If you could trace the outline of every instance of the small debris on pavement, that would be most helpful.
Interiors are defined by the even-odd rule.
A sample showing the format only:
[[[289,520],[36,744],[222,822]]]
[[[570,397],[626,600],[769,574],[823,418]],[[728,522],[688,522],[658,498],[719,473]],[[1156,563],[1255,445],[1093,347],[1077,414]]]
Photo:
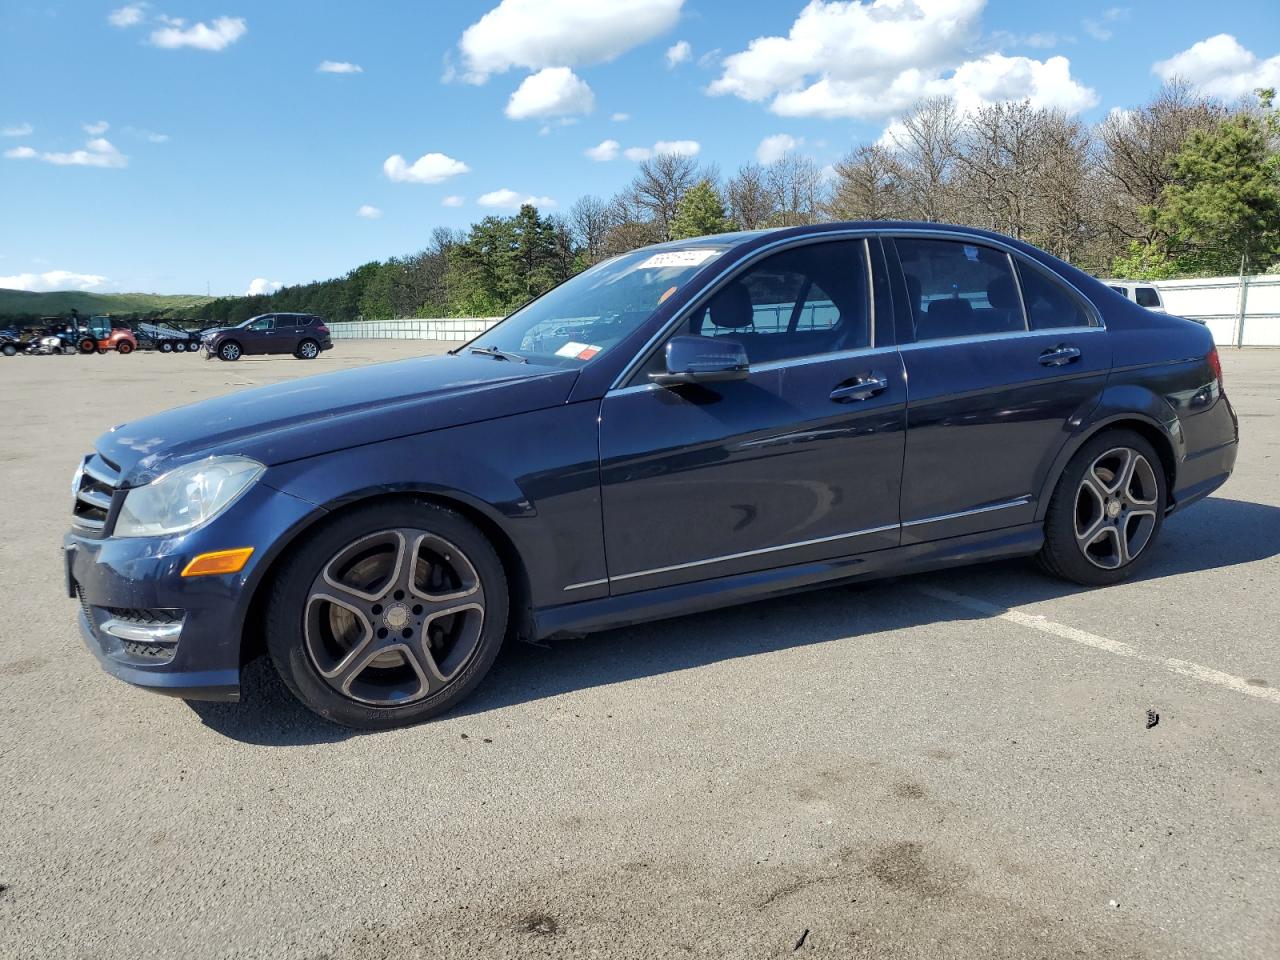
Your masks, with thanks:
[[[800,950],[805,943],[810,932],[809,928],[805,928],[795,945],[793,949],[793,952]]]
[[[1146,729],[1150,729],[1156,726],[1159,722],[1159,715],[1154,709],[1148,709],[1146,715]]]

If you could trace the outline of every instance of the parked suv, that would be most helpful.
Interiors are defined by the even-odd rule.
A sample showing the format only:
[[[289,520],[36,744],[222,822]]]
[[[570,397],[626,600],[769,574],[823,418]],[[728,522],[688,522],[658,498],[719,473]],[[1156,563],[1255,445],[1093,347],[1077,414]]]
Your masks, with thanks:
[[[1140,306],[1158,312],[1167,312],[1159,290],[1151,284],[1130,282],[1118,280],[1105,280],[1104,283],[1117,293]]]
[[[202,342],[209,358],[216,356],[225,361],[234,361],[245,355],[290,354],[300,359],[315,359],[321,352],[333,348],[330,333],[322,318],[313,315],[296,313],[273,313],[254,317],[234,327],[205,332]]]

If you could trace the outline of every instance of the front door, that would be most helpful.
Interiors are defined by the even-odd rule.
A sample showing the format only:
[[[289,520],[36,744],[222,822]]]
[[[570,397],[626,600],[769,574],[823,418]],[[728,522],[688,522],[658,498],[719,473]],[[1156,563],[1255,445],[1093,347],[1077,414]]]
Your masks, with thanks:
[[[902,365],[886,323],[887,344],[877,342],[870,288],[870,254],[864,239],[808,243],[776,253],[746,268],[687,314],[671,335],[721,336],[744,344],[752,369],[747,380],[674,387],[653,386],[644,377],[663,363],[660,350],[634,384],[609,393],[602,402],[600,428],[604,528],[611,593],[619,594],[897,546],[899,490],[904,444],[905,383]]]
[[[903,544],[916,543],[1034,521],[1043,484],[1077,417],[1085,416],[1097,402],[1109,374],[1111,359],[1108,340],[1091,307],[1041,267],[1003,250],[965,240],[899,236],[895,243],[915,342],[901,345],[909,385],[907,442],[902,494]]]

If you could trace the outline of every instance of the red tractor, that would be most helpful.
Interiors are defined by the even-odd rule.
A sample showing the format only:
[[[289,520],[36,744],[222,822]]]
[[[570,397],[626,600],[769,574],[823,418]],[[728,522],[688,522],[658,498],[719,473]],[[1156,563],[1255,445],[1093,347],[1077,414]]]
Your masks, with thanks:
[[[126,326],[119,326],[108,316],[93,316],[80,331],[79,344],[80,351],[86,354],[96,352],[102,355],[113,350],[123,355],[131,353],[137,349],[137,340],[133,330]]]

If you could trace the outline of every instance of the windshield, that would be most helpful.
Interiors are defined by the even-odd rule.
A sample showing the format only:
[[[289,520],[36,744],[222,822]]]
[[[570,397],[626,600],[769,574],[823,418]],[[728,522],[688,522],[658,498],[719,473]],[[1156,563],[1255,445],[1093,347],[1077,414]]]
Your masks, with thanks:
[[[570,366],[581,365],[604,353],[638,327],[662,303],[702,267],[724,252],[724,248],[699,247],[664,251],[638,251],[607,260],[570,279],[518,311],[470,343],[464,350],[487,348],[535,361]]]

